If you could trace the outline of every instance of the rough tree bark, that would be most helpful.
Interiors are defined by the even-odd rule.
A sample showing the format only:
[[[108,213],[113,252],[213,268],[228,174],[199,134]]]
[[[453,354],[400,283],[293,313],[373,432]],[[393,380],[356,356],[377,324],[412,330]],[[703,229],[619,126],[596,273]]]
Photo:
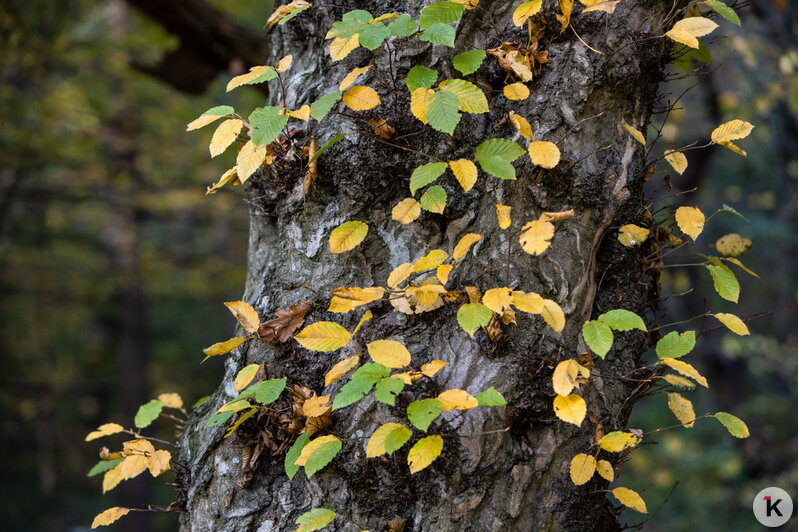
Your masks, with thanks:
[[[394,515],[407,518],[407,530],[618,530],[618,512],[603,492],[607,483],[596,476],[588,485],[575,487],[568,478],[569,458],[590,448],[599,422],[605,432],[625,427],[637,384],[614,377],[632,375],[649,340],[639,333],[619,333],[607,359],[597,359],[590,382],[581,392],[591,413],[580,428],[558,421],[552,410],[551,368],[558,361],[588,351],[578,333],[584,321],[610,309],[625,308],[642,314],[654,295],[655,280],[642,270],[643,249],[622,247],[614,236],[617,226],[642,219],[645,151],[620,126],[622,119],[642,129],[649,120],[668,51],[661,25],[673,4],[658,0],[625,0],[610,17],[595,13],[572,20],[580,37],[606,52],[601,56],[582,45],[570,29],[560,34],[553,3],[546,2],[547,33],[541,40],[551,59],[531,85],[532,95],[524,102],[510,102],[500,95],[506,75],[489,55],[475,79],[490,98],[490,115],[465,115],[452,138],[423,127],[409,114],[405,75],[414,63],[437,69],[446,77],[459,77],[451,67],[452,50],[407,38],[372,54],[361,47],[343,62],[331,64],[323,34],[344,11],[324,2],[270,33],[271,63],[290,52],[295,59],[287,75],[286,105],[293,110],[333,89],[351,67],[374,63],[364,82],[380,91],[383,104],[374,111],[398,129],[394,143],[447,160],[472,156],[476,144],[493,137],[520,139],[505,115],[511,109],[528,118],[538,139],[557,141],[566,161],[553,171],[538,173],[526,156],[516,161],[518,181],[503,181],[481,173],[476,187],[465,194],[450,177],[444,184],[450,199],[443,215],[424,214],[418,222],[405,226],[390,220],[390,209],[406,195],[410,172],[428,160],[364,134],[347,136],[319,159],[318,181],[303,202],[301,146],[309,140],[302,131],[291,136],[284,161],[255,175],[248,193],[252,207],[248,278],[244,297],[265,317],[304,299],[317,303],[305,321],[333,320],[352,329],[361,313],[327,314],[328,291],[337,287],[381,285],[393,268],[439,247],[449,251],[465,231],[485,235],[454,273],[447,286],[509,287],[539,293],[560,303],[568,321],[562,335],[556,334],[537,316],[518,314],[518,324],[505,327],[503,342],[495,349],[481,330],[471,339],[457,326],[453,304],[416,317],[399,314],[387,303],[371,307],[376,316],[347,348],[331,354],[308,352],[292,342],[272,348],[256,341],[230,356],[222,386],[192,416],[182,438],[180,456],[185,499],[184,530],[245,531],[293,530],[296,517],[313,507],[330,507],[370,530],[383,530]],[[223,427],[204,429],[206,418],[233,395],[232,378],[244,364],[265,362],[268,374],[322,392],[324,372],[336,361],[364,350],[366,342],[388,337],[404,341],[417,365],[437,357],[451,364],[432,381],[408,389],[393,408],[367,399],[334,413],[331,430],[345,440],[343,452],[326,468],[309,480],[301,472],[290,482],[282,469],[282,456],[261,456],[259,468],[242,479],[242,456],[249,436],[264,428],[280,439],[287,435],[264,419],[225,440]],[[439,431],[460,437],[447,437],[443,455],[426,470],[411,476],[405,462],[409,445],[388,459],[365,459],[365,438],[381,423],[400,420],[407,402],[453,387],[479,392],[492,385],[509,401],[507,407],[471,410],[461,417],[444,413]],[[458,28],[457,51],[496,47],[503,40],[526,42],[525,32],[509,22],[517,3],[483,0],[478,10],[467,12]],[[578,216],[558,224],[551,248],[539,258],[520,251],[517,227],[546,211],[574,208]],[[330,255],[326,240],[333,227],[351,219],[370,222],[370,232],[363,244],[343,255]],[[336,133],[364,129],[349,117],[333,114],[312,129],[320,144]],[[378,15],[392,10],[418,15],[419,2],[375,0],[350,5]],[[500,231],[496,224],[496,202],[512,205],[515,232]],[[391,64],[400,88],[392,92]],[[275,105],[282,96],[274,90],[269,103]],[[511,266],[503,267],[511,244]],[[507,433],[480,434],[508,427]]]

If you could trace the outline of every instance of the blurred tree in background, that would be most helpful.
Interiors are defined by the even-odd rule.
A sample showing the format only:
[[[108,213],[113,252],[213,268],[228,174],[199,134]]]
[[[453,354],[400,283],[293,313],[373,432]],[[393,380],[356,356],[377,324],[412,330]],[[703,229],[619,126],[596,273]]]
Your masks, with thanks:
[[[176,2],[59,0],[51,2],[9,0],[0,9],[0,287],[0,338],[2,383],[0,435],[5,453],[0,493],[3,530],[66,530],[87,525],[93,515],[110,504],[96,481],[84,475],[96,460],[82,438],[100,422],[130,420],[139,404],[164,391],[177,391],[190,402],[212,391],[220,377],[222,360],[199,365],[201,349],[232,331],[233,320],[219,302],[239,298],[244,283],[249,207],[238,192],[220,192],[209,202],[203,193],[233,161],[232,153],[211,162],[183,128],[201,111],[219,103],[251,107],[263,100],[256,88],[224,96],[224,80],[258,60],[208,37],[228,34],[247,40],[246,50],[255,50],[272,2]],[[736,412],[748,422],[753,437],[734,442],[711,426],[669,433],[634,455],[627,478],[656,507],[671,493],[667,503],[646,526],[654,530],[699,528],[744,530],[750,522],[750,502],[757,490],[773,484],[798,493],[798,426],[794,413],[798,400],[798,337],[796,333],[798,194],[798,7],[781,0],[736,5],[743,18],[745,33],[716,39],[712,65],[692,64],[689,77],[675,66],[661,105],[663,109],[691,85],[662,129],[664,140],[679,145],[731,117],[756,123],[747,158],[714,157],[718,150],[695,151],[688,170],[668,193],[660,174],[650,178],[650,195],[655,199],[696,188],[695,202],[711,211],[728,203],[746,216],[748,224],[728,215],[708,226],[715,238],[734,230],[755,241],[744,262],[763,278],[740,277],[744,296],[736,309],[714,298],[708,274],[698,269],[666,269],[662,280],[666,295],[695,289],[689,296],[668,298],[666,321],[679,321],[715,308],[745,316],[774,312],[749,324],[753,335],[739,338],[718,330],[698,345],[696,365],[714,385],[695,406]],[[122,506],[166,504],[173,496],[168,486],[150,493],[156,483],[141,477],[109,495]],[[639,405],[629,426],[647,428],[673,422],[662,398]],[[174,529],[175,517],[138,514],[120,522],[119,530]],[[186,8],[194,21],[213,21],[215,25],[185,27]],[[198,4],[222,11],[223,19],[206,10],[192,11]]]

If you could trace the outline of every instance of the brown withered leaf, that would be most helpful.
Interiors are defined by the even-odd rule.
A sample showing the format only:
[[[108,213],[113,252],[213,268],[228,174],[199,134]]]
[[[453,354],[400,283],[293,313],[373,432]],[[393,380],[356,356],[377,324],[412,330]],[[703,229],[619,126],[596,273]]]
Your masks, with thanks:
[[[548,51],[537,51],[538,43],[534,42],[527,48],[520,48],[514,43],[503,42],[499,47],[487,50],[487,52],[498,60],[500,66],[510,75],[520,79],[525,82],[531,81],[535,76],[540,75],[542,65],[549,62],[548,57]]]
[[[406,526],[407,518],[396,516],[390,520],[388,524],[389,532],[404,532]]]
[[[302,195],[303,199],[306,197],[314,183],[317,175],[317,160],[314,160],[309,163],[303,180],[303,190]],[[307,155],[309,160],[315,156],[317,148],[315,137],[311,137]]]
[[[302,325],[307,314],[312,307],[312,303],[302,300],[299,305],[291,305],[289,310],[281,309],[278,308],[274,313],[277,317],[259,324],[258,336],[270,345],[274,345],[277,341],[284,343],[291,339],[293,335]]]
[[[395,133],[395,129],[383,118],[378,118],[376,119],[369,119],[368,121],[376,133],[377,133],[383,138],[387,140],[391,139]]]
[[[500,318],[494,313],[489,322],[484,328],[486,331],[490,340],[495,347],[499,343],[503,336],[503,331]]]

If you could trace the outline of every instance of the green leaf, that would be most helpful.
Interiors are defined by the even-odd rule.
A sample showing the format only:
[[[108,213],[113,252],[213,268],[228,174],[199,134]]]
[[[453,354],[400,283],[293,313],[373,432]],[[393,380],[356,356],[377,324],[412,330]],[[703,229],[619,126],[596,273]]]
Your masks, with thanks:
[[[221,116],[230,115],[234,113],[234,108],[226,105],[217,106],[207,110],[200,116]]]
[[[342,17],[342,20],[334,22],[324,39],[341,38],[348,38],[355,34],[363,31],[368,24],[373,18],[369,12],[362,10],[354,10],[346,12]]]
[[[401,447],[409,440],[412,435],[412,430],[403,426],[399,426],[388,434],[385,440],[384,445],[386,452],[390,455]]]
[[[691,352],[695,345],[696,341],[695,331],[687,331],[682,334],[672,331],[659,340],[656,346],[656,353],[661,358],[678,358]]]
[[[434,185],[429,187],[421,197],[419,201],[421,208],[427,211],[440,214],[444,210],[447,200],[447,195],[445,190],[440,186]]]
[[[748,427],[742,420],[731,414],[724,412],[717,412],[712,416],[719,420],[732,436],[739,438],[746,438],[750,435]]]
[[[489,112],[488,102],[482,90],[472,83],[461,79],[452,79],[444,81],[440,85],[441,90],[453,93],[458,98],[462,111],[474,114]]]
[[[709,64],[712,63],[712,56],[711,52],[704,42],[700,41],[698,50],[676,42],[673,55],[676,59],[673,63],[683,70],[687,71],[691,68],[693,60]]]
[[[516,179],[515,169],[511,163],[501,157],[495,156],[488,156],[478,160],[482,169],[489,174],[501,179],[514,180]]]
[[[287,15],[281,19],[278,23],[278,25],[283,25],[292,19],[296,16],[313,6],[309,4],[307,5],[301,6],[294,9]]]
[[[337,410],[355,403],[363,398],[366,394],[370,392],[376,381],[375,379],[367,378],[352,378],[343,386],[338,394],[334,398],[332,406],[333,410]]]
[[[512,141],[505,139],[489,139],[478,146],[475,151],[475,157],[484,171],[501,179],[516,179],[515,170],[511,163],[517,158],[525,153],[525,150]]]
[[[424,30],[436,24],[440,24],[447,25],[457,21],[461,18],[464,11],[464,5],[459,3],[448,1],[441,1],[430,4],[422,10],[420,17],[420,28]]]
[[[375,390],[375,397],[378,401],[395,407],[395,400],[399,393],[401,393],[405,385],[403,380],[393,377],[382,378],[376,385]]]
[[[381,46],[385,39],[390,36],[390,31],[382,22],[365,25],[367,26],[363,30],[359,32],[359,44],[364,47],[372,51]]]
[[[722,208],[717,212],[728,212],[733,214],[741,218],[746,221],[750,221],[749,220],[745,218],[742,214],[732,207],[726,204],[723,204]]]
[[[116,467],[120,463],[125,460],[123,458],[117,458],[119,459],[107,460],[101,460],[91,468],[87,475],[88,477],[92,477],[98,475]]]
[[[205,402],[210,398],[210,395],[205,395],[207,396],[202,397],[195,402],[192,406],[192,410],[196,409],[198,407]]]
[[[710,7],[718,13],[724,18],[728,21],[733,23],[741,27],[741,22],[738,16],[734,10],[723,2],[716,0],[707,0],[703,3]]]
[[[614,339],[613,333],[610,327],[605,323],[597,320],[584,322],[582,329],[582,335],[588,347],[600,357],[604,358],[612,346]]]
[[[291,479],[295,476],[301,466],[295,464],[305,446],[307,445],[310,439],[310,432],[306,431],[301,434],[288,450],[285,457],[284,465],[287,476]]]
[[[476,398],[480,406],[489,406],[487,407],[499,406],[507,404],[505,399],[500,392],[499,392],[493,387],[491,387],[477,394]]]
[[[314,102],[311,106],[310,116],[320,122],[332,109],[341,98],[341,92],[337,92],[324,95]]]
[[[437,399],[432,398],[411,402],[407,408],[407,415],[412,424],[421,430],[426,432],[430,424],[439,416],[443,409],[443,403]]]
[[[638,329],[645,332],[647,329],[641,317],[630,311],[622,309],[616,309],[607,312],[599,316],[598,320],[604,323],[613,329],[619,331],[629,331],[634,329]]]
[[[364,364],[354,372],[352,378],[368,378],[373,379],[374,382],[390,374],[390,369],[380,363],[372,362]]]
[[[426,68],[422,66],[414,66],[409,71],[407,77],[406,84],[409,90],[412,92],[418,88],[422,87],[430,89],[437,80],[438,76],[437,70]]]
[[[456,69],[464,75],[468,75],[478,70],[486,56],[486,52],[483,50],[473,50],[465,52],[459,54],[454,57],[452,62],[455,69]]]
[[[389,24],[388,28],[392,35],[398,37],[406,37],[416,33],[418,26],[415,20],[406,14],[402,14]]]
[[[736,303],[738,300],[740,289],[739,283],[734,274],[729,268],[722,264],[720,265],[706,265],[709,271],[713,280],[714,288],[721,297],[725,299]]]
[[[283,109],[276,106],[268,106],[255,109],[250,115],[248,119],[251,127],[256,128],[251,131],[250,136],[253,142],[258,145],[267,145],[275,140],[279,135],[289,120],[289,115],[280,115],[277,113]]]
[[[416,191],[433,182],[445,171],[448,166],[447,163],[442,162],[440,163],[431,163],[425,164],[416,168],[411,175],[410,180],[410,190],[411,194],[415,194]]]
[[[235,414],[231,411],[225,411],[227,412],[216,413],[209,417],[209,418],[205,425],[206,428],[212,427],[224,424],[228,420]]]
[[[350,134],[338,133],[328,140],[321,148],[317,150],[313,157],[310,158],[307,164],[309,164],[316,160],[319,156],[336,143],[343,138]]]
[[[144,428],[150,425],[160,414],[163,408],[163,402],[159,400],[151,400],[151,401],[140,406],[134,419],[135,426],[138,428]]]
[[[428,27],[419,38],[423,41],[430,42],[434,44],[444,45],[454,48],[455,32],[454,28],[448,25],[440,23],[435,23]]]
[[[285,388],[287,377],[279,379],[272,379],[255,383],[249,386],[236,397],[236,400],[245,399],[254,395],[257,402],[266,405],[274,402]]]
[[[426,118],[430,126],[439,131],[447,133],[451,135],[461,119],[458,110],[460,106],[460,102],[455,94],[449,91],[438,91],[428,97],[427,102],[427,107]]]
[[[294,522],[299,525],[295,532],[311,532],[320,530],[329,524],[336,517],[336,513],[331,510],[324,508],[316,508],[303,514]]]
[[[470,303],[462,305],[458,310],[457,315],[457,320],[462,329],[472,336],[478,327],[484,327],[489,323],[493,313],[488,307],[480,303]]]
[[[308,458],[305,464],[305,472],[308,478],[312,477],[312,475],[323,468],[330,463],[335,456],[339,453],[342,447],[342,442],[337,439],[321,444]]]

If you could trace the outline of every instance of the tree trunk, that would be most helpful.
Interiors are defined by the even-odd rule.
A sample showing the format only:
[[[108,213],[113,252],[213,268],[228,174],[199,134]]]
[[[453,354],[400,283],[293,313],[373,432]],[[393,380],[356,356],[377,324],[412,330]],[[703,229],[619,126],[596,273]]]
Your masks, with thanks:
[[[252,205],[248,279],[244,298],[266,319],[274,310],[307,300],[316,303],[305,322],[333,320],[352,330],[363,311],[340,315],[326,312],[329,291],[340,286],[382,286],[391,270],[438,247],[450,252],[461,235],[473,231],[484,236],[453,273],[446,287],[478,286],[482,291],[499,286],[537,292],[560,303],[568,320],[562,335],[553,332],[539,316],[517,314],[518,324],[505,326],[502,341],[494,347],[483,330],[470,337],[457,325],[455,304],[419,315],[400,315],[386,301],[370,307],[376,316],[342,352],[307,352],[293,341],[272,348],[257,340],[230,356],[222,386],[192,416],[183,436],[180,457],[187,502],[183,530],[246,531],[293,530],[296,517],[315,507],[329,507],[366,529],[383,530],[394,515],[407,519],[406,530],[618,530],[618,513],[606,495],[607,482],[597,476],[585,486],[575,486],[568,477],[570,458],[591,448],[596,432],[623,429],[634,401],[635,383],[614,377],[632,375],[648,342],[640,333],[617,333],[614,349],[603,360],[596,358],[590,381],[581,391],[590,413],[579,429],[554,417],[551,373],[555,363],[587,351],[579,332],[584,321],[610,309],[625,308],[642,314],[653,298],[655,281],[641,269],[646,249],[621,247],[615,236],[618,225],[642,221],[645,150],[620,126],[622,119],[642,130],[649,121],[668,50],[661,27],[672,4],[660,1],[625,0],[612,15],[593,13],[572,17],[576,33],[604,55],[586,49],[569,27],[562,35],[552,2],[544,7],[547,29],[540,42],[551,60],[530,85],[531,97],[511,103],[500,93],[507,76],[489,55],[474,78],[488,96],[492,113],[464,116],[453,137],[426,128],[409,113],[405,74],[415,64],[438,69],[442,79],[460,77],[450,66],[454,53],[498,46],[496,27],[505,41],[526,42],[526,29],[515,28],[510,20],[516,3],[483,1],[458,24],[456,51],[413,39],[395,39],[372,54],[361,47],[343,61],[331,64],[323,35],[344,11],[321,3],[270,33],[271,63],[291,52],[294,61],[287,74],[286,106],[293,110],[332,90],[351,68],[372,63],[377,67],[358,82],[379,90],[383,104],[374,111],[397,129],[392,143],[445,160],[472,158],[476,145],[491,138],[521,139],[506,117],[511,109],[530,120],[536,139],[556,142],[566,160],[551,172],[535,168],[526,156],[516,160],[517,181],[504,181],[481,173],[476,186],[465,194],[450,176],[442,180],[450,199],[443,214],[424,213],[417,222],[403,226],[391,219],[391,208],[406,195],[410,172],[429,159],[387,144],[349,117],[333,114],[309,127],[320,145],[335,133],[364,132],[346,137],[319,158],[317,181],[304,201],[302,195],[303,159],[290,160],[308,140],[303,131],[292,135],[284,161],[256,174],[248,191]],[[323,389],[324,374],[337,360],[363,352],[366,342],[389,337],[403,342],[412,353],[414,367],[436,358],[450,364],[433,379],[407,388],[393,408],[368,398],[334,413],[331,430],[345,441],[343,450],[329,466],[308,480],[302,471],[289,481],[282,467],[283,456],[261,457],[259,469],[242,481],[242,456],[253,427],[225,440],[223,427],[203,428],[208,417],[233,396],[232,377],[247,363],[266,363],[267,374],[334,396],[342,381]],[[476,393],[494,385],[508,400],[508,406],[447,413],[429,431],[447,434],[443,454],[429,468],[410,476],[406,462],[408,445],[388,458],[365,459],[365,440],[381,422],[402,421],[407,403],[454,387]],[[524,253],[518,243],[518,227],[547,211],[575,209],[576,217],[558,223],[552,246],[539,258]],[[342,255],[331,255],[326,241],[332,229],[348,219],[369,222],[369,234],[361,245]],[[375,16],[392,10],[418,16],[419,4],[401,1],[357,3]],[[495,203],[512,205],[513,225],[504,232],[496,224]],[[282,99],[273,84],[270,105]]]

